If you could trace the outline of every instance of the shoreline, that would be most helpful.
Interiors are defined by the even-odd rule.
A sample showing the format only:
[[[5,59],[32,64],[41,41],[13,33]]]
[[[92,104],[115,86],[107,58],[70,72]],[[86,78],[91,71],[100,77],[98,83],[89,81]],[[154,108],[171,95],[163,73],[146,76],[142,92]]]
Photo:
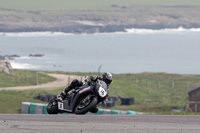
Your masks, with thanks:
[[[4,32],[0,32],[0,36],[8,36],[13,37],[11,36],[22,37],[29,37],[46,36],[62,36],[79,35],[93,35],[110,34],[162,34],[169,33],[186,32],[200,32],[200,28],[184,28],[180,26],[181,27],[176,28],[172,28],[154,29],[136,28],[134,28],[124,29],[124,31],[106,32],[99,32],[89,33],[85,32],[81,33],[77,33],[69,32],[71,33],[66,32],[62,32],[56,31],[55,32],[51,31],[18,31]]]
[[[73,36],[69,36],[69,34],[59,32],[59,34],[54,32],[52,38],[52,32],[35,32],[29,33],[25,32],[21,33],[9,33],[5,36],[0,36],[1,40],[5,40],[5,46],[7,47],[2,47],[0,55],[4,56],[7,55],[11,55],[15,54],[19,56],[15,60],[11,60],[12,64],[16,65],[18,68],[23,69],[61,71],[69,71],[73,72],[79,71],[83,72],[92,71],[96,71],[100,65],[104,65],[103,69],[116,73],[138,73],[147,71],[148,72],[160,72],[188,74],[199,74],[198,63],[192,60],[196,60],[198,56],[198,46],[200,31],[200,29],[187,29],[180,27],[176,29],[148,30],[150,29],[129,29],[129,31],[125,33],[106,33],[84,34],[73,34]],[[88,47],[100,45],[106,48],[112,49],[115,45],[117,49],[113,51],[114,56],[112,58],[113,67],[105,64],[109,62],[103,58],[105,57],[96,56],[95,58],[91,58],[88,62],[85,63],[80,60],[84,57],[89,57],[88,55],[84,55],[83,57],[75,56],[76,48],[71,47],[69,46],[73,43],[76,47],[78,46],[82,48],[87,51],[89,49],[84,49],[84,47]],[[118,50],[123,48],[127,48],[126,49],[131,56],[127,60],[126,52],[123,57],[118,56]],[[30,54],[40,54],[45,56],[43,57],[29,57]],[[32,42],[35,38],[35,42],[29,44],[31,48],[35,48],[33,50],[26,46],[27,41]],[[16,40],[20,40],[21,44],[18,46],[15,45]],[[68,46],[72,51],[66,55],[64,51],[68,51]],[[43,46],[43,49],[39,49],[42,44],[49,43],[48,45]],[[102,59],[98,62],[94,62],[96,57]],[[125,59],[122,66],[119,62],[121,59]],[[145,38],[153,41],[149,45],[149,41],[143,40]],[[168,57],[166,61],[162,60],[160,56],[165,58]],[[48,39],[56,41],[54,43],[47,41]],[[58,41],[60,41],[56,47],[56,50],[54,44]],[[8,46],[12,46],[15,50],[10,50]],[[132,55],[132,49],[138,49]],[[22,51],[21,48],[25,48],[29,51]],[[143,53],[145,47],[147,49],[147,53]],[[167,41],[158,40],[158,36],[162,39]],[[182,51],[182,50],[189,54],[185,55]],[[151,51],[156,51],[152,55]],[[167,54],[167,52],[172,52],[171,54]],[[45,52],[48,47],[49,51]],[[109,44],[108,42],[103,40],[109,40]],[[86,45],[82,45],[83,42]],[[67,59],[63,58],[67,56]],[[98,42],[102,40],[99,44]],[[94,45],[94,40],[96,42]],[[184,46],[182,48],[181,44]],[[162,47],[165,45],[164,49]],[[62,47],[62,49],[57,47]],[[160,60],[161,66],[159,63]],[[115,41],[119,39],[119,41]],[[68,55],[72,55],[71,57]],[[187,60],[191,58],[191,60]],[[79,38],[81,41],[80,43]]]
[[[20,27],[15,27],[4,25],[4,27],[1,27],[0,25],[0,31],[9,33],[10,32],[16,33],[17,32],[44,32],[48,31],[53,33],[54,32],[61,32],[71,34],[86,34],[103,33],[107,33],[122,32],[126,32],[126,29],[144,29],[153,30],[172,29],[177,29],[181,27],[185,29],[199,29],[200,27],[200,25],[196,24],[188,24],[190,25],[180,24],[171,25],[161,24],[146,24],[142,25],[138,24],[130,24],[120,25],[116,25],[110,24],[112,25],[100,25],[102,26],[96,25],[80,25],[64,26],[60,26],[50,27],[52,28],[41,26],[35,27],[27,26],[29,27],[18,26]]]

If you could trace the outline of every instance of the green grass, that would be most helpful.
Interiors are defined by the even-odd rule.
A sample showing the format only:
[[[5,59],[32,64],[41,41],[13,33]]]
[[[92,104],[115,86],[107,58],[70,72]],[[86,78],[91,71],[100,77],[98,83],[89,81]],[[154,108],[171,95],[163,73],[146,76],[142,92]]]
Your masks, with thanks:
[[[14,75],[12,75],[0,72],[0,87],[7,87],[16,86],[31,85],[40,84],[48,82],[55,81],[56,79],[52,77],[46,75],[42,73],[35,71],[25,71],[15,70],[16,74]]]
[[[62,88],[52,88],[44,89],[42,88],[38,89],[24,90],[7,91],[3,92],[5,93],[14,95],[18,95],[30,98],[33,98],[34,96],[43,95],[54,95],[61,94],[59,93],[65,89],[61,87]]]
[[[200,1],[198,0],[188,1],[190,0],[125,0],[83,0],[85,1],[77,0],[14,0],[5,0],[0,2],[0,28],[4,29],[5,26],[15,30],[15,27],[24,28],[24,24],[25,25],[34,29],[43,28],[48,28],[52,27],[57,29],[57,26],[65,28],[68,27],[75,27],[82,24],[76,22],[79,21],[91,21],[99,23],[106,25],[145,25],[152,25],[151,20],[156,20],[158,24],[170,25],[174,26],[179,25],[197,24],[198,25],[200,21],[199,15],[200,5]]]
[[[28,71],[22,70],[24,71],[19,70],[15,70],[16,74],[17,75],[11,75],[4,73],[0,72],[0,87],[5,87],[18,86],[31,85],[35,85],[36,83],[36,77],[38,77],[38,84],[54,81],[56,80],[55,78],[39,73],[36,71]],[[11,114],[16,113],[20,113],[21,102],[27,101],[28,102],[45,103],[38,100],[34,100],[33,97],[33,96],[22,93],[20,94],[16,92],[18,91],[0,91],[0,113],[7,113]],[[23,92],[27,92],[27,90],[26,90]],[[32,90],[29,92],[32,93]],[[35,92],[34,95],[36,94]]]
[[[177,74],[157,73],[141,73],[139,74],[113,74],[114,80],[110,87],[110,91],[109,95],[119,97],[134,97],[135,101],[135,104],[130,106],[121,106],[119,101],[117,102],[115,107],[110,109],[131,110],[142,112],[146,112],[156,114],[175,114],[171,113],[171,109],[185,109],[185,103],[188,99],[188,92],[193,88],[200,83],[200,75],[181,75]],[[15,109],[15,114],[20,108],[20,102],[23,101],[27,101],[27,102],[31,101],[33,97],[39,95],[58,94],[65,88],[52,88],[48,89],[42,89],[24,90],[8,91],[4,91],[0,92],[0,95],[6,95],[6,97],[2,98],[0,106],[6,106],[4,104],[8,101],[12,102],[17,105],[18,105],[18,109]],[[96,73],[66,73],[64,74],[83,75],[99,75]],[[22,100],[12,100],[11,96],[14,96]],[[63,72],[55,72],[58,73],[65,73]],[[9,109],[12,110],[12,108]],[[8,111],[11,112],[13,111]]]
[[[172,113],[172,115],[200,115],[200,113],[196,113],[188,112],[184,112],[182,113]]]
[[[115,80],[114,80],[112,85],[112,89],[110,89],[110,95],[114,96],[127,97],[134,97],[135,99],[135,105],[127,107],[127,106],[120,106],[116,107],[119,108],[127,110],[131,109],[139,111],[144,111],[153,113],[154,112],[158,113],[159,112],[168,112],[168,113],[173,109],[185,108],[186,102],[188,99],[188,95],[187,93],[198,84],[200,83],[200,76],[198,75],[180,75],[176,74],[156,73],[142,73],[140,74],[131,74],[113,75],[115,76]]]
[[[47,89],[38,89],[26,90],[20,91],[22,90],[8,91],[0,91],[0,109],[0,114],[16,114],[20,113],[21,106],[21,102],[26,102],[43,103],[47,103],[45,102],[40,101],[32,98],[35,96],[40,95],[56,94],[55,95],[60,93],[64,88],[49,88]]]
[[[1,101],[0,105],[1,109],[0,107],[0,113],[3,114],[13,114],[20,113],[21,102],[27,101],[30,102],[41,103],[45,103],[38,100],[35,100],[31,98],[19,95],[11,94],[7,93],[9,92],[4,91],[0,91],[0,101]]]
[[[153,113],[164,113],[171,114],[171,109],[178,109],[182,108],[185,109],[186,103],[188,99],[188,92],[193,88],[200,84],[200,75],[182,75],[178,74],[156,73],[141,73],[139,74],[114,74],[113,76],[114,78],[113,82],[110,87],[110,96],[121,97],[134,97],[135,101],[135,104],[130,106],[121,106],[120,107],[118,103],[117,106],[113,109],[131,110],[148,112]],[[89,75],[87,74],[94,75],[91,73],[85,73],[85,75]],[[78,73],[73,73],[78,75],[80,74]]]
[[[109,10],[114,8],[110,6],[112,5],[125,6],[141,6],[139,5],[146,6],[185,6],[183,5],[192,6],[198,6],[200,5],[200,1],[198,0],[191,0],[193,1],[185,0],[139,0],[125,0],[127,1],[121,0],[83,0],[85,1],[77,0],[14,0],[16,1],[10,0],[3,0],[5,1],[1,1],[0,7],[3,8],[17,9],[26,10]]]

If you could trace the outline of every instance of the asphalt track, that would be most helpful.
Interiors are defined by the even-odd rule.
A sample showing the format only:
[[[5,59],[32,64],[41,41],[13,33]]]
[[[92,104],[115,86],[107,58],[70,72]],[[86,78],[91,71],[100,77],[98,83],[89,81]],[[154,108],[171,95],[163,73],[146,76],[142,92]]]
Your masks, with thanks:
[[[196,116],[168,115],[170,116],[162,115],[35,115],[25,114],[27,115],[21,114],[0,114],[0,133],[200,133],[200,116]]]

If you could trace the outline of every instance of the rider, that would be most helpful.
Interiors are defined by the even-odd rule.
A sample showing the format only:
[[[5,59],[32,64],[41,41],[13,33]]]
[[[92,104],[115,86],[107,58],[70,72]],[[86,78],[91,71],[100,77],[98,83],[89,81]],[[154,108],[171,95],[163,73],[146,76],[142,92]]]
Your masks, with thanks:
[[[61,96],[63,100],[64,99],[69,96],[68,92],[77,87],[79,87],[83,86],[83,82],[80,80],[74,79],[69,86],[64,89],[61,93],[60,96]],[[94,82],[97,82],[98,80],[102,80],[107,84],[108,88],[112,81],[112,74],[108,72],[104,73],[103,73],[101,77],[94,75],[96,76],[89,76],[88,78]],[[97,106],[96,108],[92,109],[91,111],[92,113],[96,113],[98,110]]]

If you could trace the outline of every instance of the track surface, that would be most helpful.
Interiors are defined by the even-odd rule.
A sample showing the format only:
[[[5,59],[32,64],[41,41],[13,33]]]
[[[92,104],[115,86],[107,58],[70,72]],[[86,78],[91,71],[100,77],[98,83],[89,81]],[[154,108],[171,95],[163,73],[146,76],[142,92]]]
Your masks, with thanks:
[[[200,133],[200,116],[178,116],[172,115],[168,116],[160,115],[132,115],[134,116],[126,115],[85,115],[81,116],[75,115],[27,115],[22,114],[16,115],[8,115],[10,114],[5,115],[1,114],[0,117],[0,132],[5,133],[37,133],[35,132],[42,133],[81,133],[79,132],[86,133]]]

